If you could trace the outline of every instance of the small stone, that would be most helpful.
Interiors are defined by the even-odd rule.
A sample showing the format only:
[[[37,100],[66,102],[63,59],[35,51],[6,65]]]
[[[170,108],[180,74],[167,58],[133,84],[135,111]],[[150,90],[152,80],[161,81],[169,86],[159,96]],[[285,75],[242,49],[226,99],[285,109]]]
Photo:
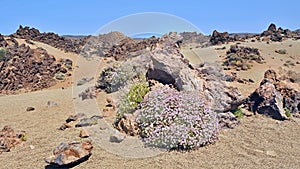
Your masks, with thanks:
[[[31,150],[35,149],[35,146],[31,145],[29,145],[29,146]]]
[[[82,138],[88,138],[90,136],[88,132],[87,133],[86,129],[82,128],[80,131],[79,137]]]
[[[75,115],[71,115],[66,119],[66,123],[70,123],[70,122],[78,120],[80,118],[82,118],[86,116],[84,113],[78,113]]]
[[[48,107],[54,107],[59,105],[55,102],[53,101],[48,101],[47,104]]]
[[[56,74],[55,75],[55,79],[60,80],[64,80],[65,76],[63,73],[58,73]]]
[[[33,107],[28,107],[27,106],[26,111],[34,111],[36,109]]]
[[[61,125],[58,129],[58,130],[62,130],[63,131],[68,128],[72,128],[71,127],[69,124],[65,123]]]
[[[266,151],[266,153],[267,155],[272,157],[276,157],[277,155],[275,151]]]
[[[123,135],[118,131],[115,132],[115,133],[110,136],[109,141],[113,143],[118,143],[122,142],[125,138],[125,135]]]
[[[116,115],[116,113],[113,107],[106,107],[103,109],[102,116],[105,117],[112,117]]]

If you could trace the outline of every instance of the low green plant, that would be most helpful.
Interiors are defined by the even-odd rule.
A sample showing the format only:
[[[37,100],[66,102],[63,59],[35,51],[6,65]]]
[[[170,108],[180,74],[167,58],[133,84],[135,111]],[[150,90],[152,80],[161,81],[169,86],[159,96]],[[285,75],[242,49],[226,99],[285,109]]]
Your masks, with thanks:
[[[233,111],[233,113],[237,118],[241,118],[244,117],[244,113],[241,108],[236,109],[238,110]]]
[[[246,65],[248,69],[251,69],[252,65],[251,65],[247,63]]]
[[[148,83],[145,78],[142,80],[140,80],[140,82],[134,84],[129,87],[129,91],[123,95],[121,99],[121,103],[119,105],[117,114],[117,118],[122,118],[125,112],[126,113],[132,113],[138,106],[143,100],[144,96],[150,91],[150,88]]]
[[[290,109],[286,108],[284,108],[285,113],[287,117],[291,117],[291,113]]]

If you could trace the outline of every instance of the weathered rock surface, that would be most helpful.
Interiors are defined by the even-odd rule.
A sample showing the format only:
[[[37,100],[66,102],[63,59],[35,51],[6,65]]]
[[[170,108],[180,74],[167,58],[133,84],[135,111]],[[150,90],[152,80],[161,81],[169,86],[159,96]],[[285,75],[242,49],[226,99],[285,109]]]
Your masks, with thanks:
[[[116,132],[109,137],[109,141],[113,143],[118,143],[122,142],[125,138],[126,136],[122,134],[118,131],[114,131]]]
[[[119,42],[127,38],[125,35],[119,32],[109,32],[111,33],[95,36],[90,36],[87,40],[86,38],[86,42],[82,49],[80,54],[84,57],[87,58],[93,57],[93,55],[100,57],[111,56],[112,56],[112,53],[109,52],[115,51],[111,48],[115,48],[112,46],[118,46]]]
[[[148,79],[153,79],[158,81],[162,83],[163,84],[170,84],[174,85],[177,89],[181,91],[184,90],[188,91],[197,90],[201,90],[202,88],[202,84],[201,80],[196,77],[196,72],[190,69],[187,65],[180,61],[180,56],[171,54],[164,53],[160,53],[160,51],[159,51],[152,54],[151,55],[151,60],[152,62],[146,75]]]
[[[84,118],[80,119],[79,123],[74,126],[76,127],[81,127],[90,126],[98,124],[98,119],[99,119],[103,118],[99,116],[93,116],[89,118]]]
[[[26,136],[24,131],[23,131],[16,133],[15,132],[12,128],[8,126],[4,126],[2,130],[0,132],[0,154],[4,152],[8,152],[14,147],[21,144],[24,141],[26,141]]]
[[[84,161],[89,160],[87,159],[91,156],[91,152],[93,148],[93,147],[92,143],[89,141],[84,141],[82,142],[75,142],[65,143],[63,142],[58,145],[53,151],[53,155],[45,159],[46,162],[52,165],[55,165],[67,167],[71,167],[76,165]]]
[[[228,80],[228,78],[226,74],[222,72],[222,70],[218,67],[214,65],[212,65],[204,64],[203,67],[197,69],[198,71],[198,75],[202,80],[203,78],[203,89],[207,96],[209,100],[211,100],[213,105],[213,109],[219,113],[223,112],[222,113],[231,111],[236,110],[239,105],[245,100],[236,88],[229,86],[228,86],[223,82]]]
[[[82,138],[88,138],[90,136],[88,132],[85,128],[83,128],[80,130],[79,137]]]
[[[287,119],[287,117],[283,108],[283,98],[279,91],[277,91],[274,84],[269,80],[268,79],[264,79],[261,83],[259,88],[253,93],[249,96],[249,101],[248,99],[249,107],[250,111],[261,114],[264,114],[278,120],[283,120]]]

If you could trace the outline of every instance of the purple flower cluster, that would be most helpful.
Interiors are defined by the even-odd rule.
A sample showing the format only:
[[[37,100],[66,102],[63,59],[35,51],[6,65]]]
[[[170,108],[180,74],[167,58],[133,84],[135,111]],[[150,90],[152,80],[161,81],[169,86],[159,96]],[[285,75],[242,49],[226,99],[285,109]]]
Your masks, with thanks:
[[[136,120],[138,123],[141,130],[141,135],[147,146],[153,146],[170,149],[193,149],[207,144],[213,142],[217,135],[219,128],[218,121],[216,113],[211,110],[209,106],[205,104],[200,94],[188,92],[180,92],[166,86],[164,87],[155,89],[148,94],[140,105],[139,115]]]

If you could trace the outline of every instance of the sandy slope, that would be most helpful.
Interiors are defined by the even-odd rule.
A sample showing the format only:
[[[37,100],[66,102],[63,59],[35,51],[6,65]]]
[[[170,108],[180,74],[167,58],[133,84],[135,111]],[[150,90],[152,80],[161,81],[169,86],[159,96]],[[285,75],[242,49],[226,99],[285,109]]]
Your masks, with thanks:
[[[220,133],[219,140],[213,145],[207,146],[191,152],[169,152],[160,154],[154,157],[137,159],[125,158],[108,152],[95,143],[92,155],[89,160],[73,168],[185,168],[300,168],[300,119],[296,119],[289,121],[280,122],[272,119],[260,116],[252,116],[243,118],[240,125],[234,129],[224,130]],[[65,131],[56,130],[70,114],[75,114],[73,104],[71,84],[66,84],[64,91],[59,87],[54,87],[48,90],[27,93],[11,96],[0,96],[0,127],[6,125],[10,125],[15,129],[25,130],[28,134],[28,140],[21,146],[8,153],[4,153],[0,155],[0,168],[47,168],[44,158],[49,156],[54,148],[62,141],[82,140],[78,137],[79,130],[74,128],[68,129]],[[237,86],[246,94],[254,90],[262,78],[264,72],[269,66],[274,67],[282,66],[284,62],[279,59],[287,60],[289,55],[294,55],[299,62],[300,58],[299,49],[300,41],[287,41],[283,43],[289,54],[285,56],[275,54],[274,50],[282,47],[280,43],[274,43],[270,45],[266,45],[262,43],[245,43],[249,46],[257,47],[262,51],[263,55],[267,60],[268,65],[254,65],[253,69],[248,72],[238,72],[240,76],[253,78],[257,82],[253,85],[243,85]],[[214,51],[213,47],[210,49],[193,48],[193,52],[201,56],[200,60],[205,60],[206,56],[212,61],[218,60],[218,56],[226,51]],[[49,53],[53,54],[57,57],[69,57],[56,49],[45,45]],[[47,101],[55,101],[59,105],[55,107],[47,107]],[[26,106],[33,106],[37,110],[30,112],[26,112]],[[212,52],[218,53],[212,59],[207,55]],[[290,43],[293,44],[292,48],[287,47]],[[299,71],[299,65],[293,69]],[[34,149],[30,149],[30,145],[34,146]],[[104,100],[106,95],[101,95]],[[270,58],[274,55],[275,59]],[[194,58],[196,62],[198,58]]]

